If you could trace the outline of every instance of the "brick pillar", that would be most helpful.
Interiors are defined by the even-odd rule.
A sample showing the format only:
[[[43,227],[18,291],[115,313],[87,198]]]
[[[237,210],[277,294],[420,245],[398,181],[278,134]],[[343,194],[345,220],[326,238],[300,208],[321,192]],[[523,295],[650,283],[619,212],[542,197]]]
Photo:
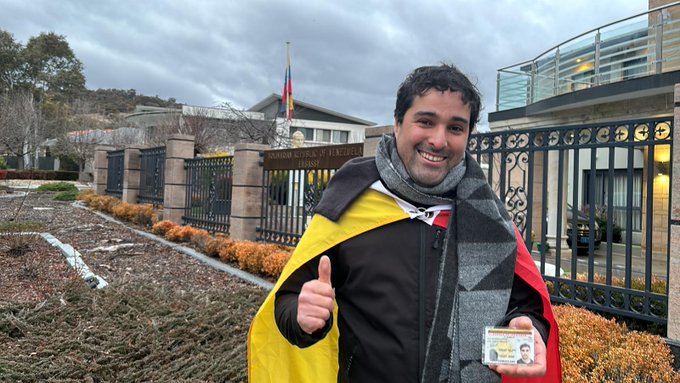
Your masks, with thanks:
[[[123,174],[123,184],[122,201],[133,204],[137,202],[137,198],[139,193],[140,181],[140,171],[141,167],[140,146],[131,146],[126,148],[124,153]]]
[[[94,178],[93,182],[95,187],[95,193],[98,195],[104,195],[107,184],[108,172],[108,162],[107,155],[108,151],[116,149],[112,146],[106,146],[100,145],[95,147],[94,152]]]
[[[392,133],[394,130],[394,126],[390,125],[375,127],[370,127],[365,129],[365,136],[363,154],[364,157],[368,157],[375,156],[377,145],[381,138],[383,134],[388,133]]]
[[[680,341],[680,84],[676,84],[674,94],[674,125],[673,132],[672,157],[673,161],[672,168],[672,180],[670,197],[671,201],[670,234],[670,251],[669,270],[668,315],[667,334],[668,338],[676,341]]]
[[[186,172],[184,168],[184,161],[194,157],[194,136],[188,135],[175,134],[170,136],[166,144],[164,200],[163,209],[163,219],[172,221],[182,225],[182,217],[185,207],[186,183]]]
[[[236,144],[233,162],[232,203],[230,221],[230,237],[235,240],[247,240],[254,241],[257,237],[256,227],[260,222],[261,217],[263,168],[261,164],[262,158],[260,152],[270,149],[269,145],[255,144]]]

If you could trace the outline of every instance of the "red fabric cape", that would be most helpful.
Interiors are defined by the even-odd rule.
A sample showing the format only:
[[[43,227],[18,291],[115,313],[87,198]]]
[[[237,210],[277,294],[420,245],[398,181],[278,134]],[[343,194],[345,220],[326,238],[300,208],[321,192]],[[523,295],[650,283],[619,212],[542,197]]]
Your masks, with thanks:
[[[518,246],[515,273],[539,293],[543,302],[544,309],[543,314],[550,324],[550,329],[548,342],[546,359],[547,369],[545,376],[538,378],[514,378],[503,376],[502,383],[518,383],[522,382],[533,383],[543,382],[548,383],[558,383],[562,382],[561,369],[561,364],[559,350],[559,334],[558,325],[553,313],[550,300],[545,283],[535,264],[533,259],[521,238],[520,232],[515,228]],[[441,211],[435,219],[433,224],[446,229],[448,225],[449,215],[449,211]]]
[[[553,313],[549,295],[544,281],[523,241],[520,232],[515,228],[518,240],[517,259],[515,273],[536,290],[540,295],[542,299],[544,308],[543,315],[549,321],[550,325],[549,339],[548,339],[546,360],[547,368],[546,374],[540,378],[517,378],[503,377],[502,383],[517,383],[521,382],[534,383],[538,382],[553,383],[562,383],[561,366],[559,347],[559,332],[558,325]]]

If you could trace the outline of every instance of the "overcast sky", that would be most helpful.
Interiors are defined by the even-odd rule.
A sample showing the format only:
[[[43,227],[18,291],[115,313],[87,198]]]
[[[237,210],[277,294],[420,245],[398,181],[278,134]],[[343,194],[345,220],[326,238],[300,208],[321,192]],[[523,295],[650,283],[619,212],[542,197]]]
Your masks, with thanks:
[[[294,100],[299,100],[380,124],[392,124],[396,89],[405,76],[415,67],[446,62],[456,64],[475,81],[483,94],[484,110],[482,117],[486,121],[486,112],[494,110],[497,69],[530,59],[568,39],[591,29],[647,10],[647,0],[346,0],[221,0],[162,1],[124,0],[109,1],[101,0],[0,0],[0,28],[11,33],[24,45],[30,37],[49,31],[64,35],[84,67],[88,88],[136,89],[139,94],[169,98],[191,105],[214,106],[226,101],[237,107],[248,108],[272,93],[282,93],[286,57],[286,41],[290,41]]]

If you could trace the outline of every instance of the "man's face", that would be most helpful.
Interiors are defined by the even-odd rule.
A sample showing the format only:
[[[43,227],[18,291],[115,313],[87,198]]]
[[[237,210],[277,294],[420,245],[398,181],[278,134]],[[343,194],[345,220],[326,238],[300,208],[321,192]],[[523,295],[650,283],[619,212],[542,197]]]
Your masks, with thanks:
[[[530,348],[525,346],[520,348],[521,356],[523,360],[529,360],[530,358],[529,356]]]
[[[395,120],[394,132],[396,139],[397,151],[410,176],[418,185],[427,187],[436,186],[442,181],[451,169],[460,163],[463,158],[469,134],[470,116],[470,107],[463,103],[460,92],[440,91],[433,89],[428,91],[422,96],[416,96],[411,106],[405,114],[401,125]]]

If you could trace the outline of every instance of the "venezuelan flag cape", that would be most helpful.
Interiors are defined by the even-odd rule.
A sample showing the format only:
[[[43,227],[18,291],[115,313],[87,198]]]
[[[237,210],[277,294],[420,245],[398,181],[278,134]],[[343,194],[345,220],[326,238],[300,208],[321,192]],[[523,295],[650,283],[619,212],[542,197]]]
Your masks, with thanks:
[[[248,336],[248,366],[249,382],[254,383],[285,382],[308,383],[333,382],[337,381],[338,363],[338,335],[337,320],[334,321],[333,327],[327,336],[313,346],[303,349],[293,346],[281,335],[275,322],[275,294],[283,282],[297,269],[315,257],[322,254],[343,241],[381,226],[409,218],[407,214],[397,205],[392,197],[368,188],[335,223],[317,213],[313,218],[276,284],[260,308],[251,325]],[[545,285],[522,241],[518,241],[518,245],[525,251],[518,251],[516,273],[541,293],[544,303],[546,317],[551,323],[550,338],[548,348],[548,374],[542,379],[514,379],[507,382],[561,382],[559,360],[557,326],[553,316]]]

